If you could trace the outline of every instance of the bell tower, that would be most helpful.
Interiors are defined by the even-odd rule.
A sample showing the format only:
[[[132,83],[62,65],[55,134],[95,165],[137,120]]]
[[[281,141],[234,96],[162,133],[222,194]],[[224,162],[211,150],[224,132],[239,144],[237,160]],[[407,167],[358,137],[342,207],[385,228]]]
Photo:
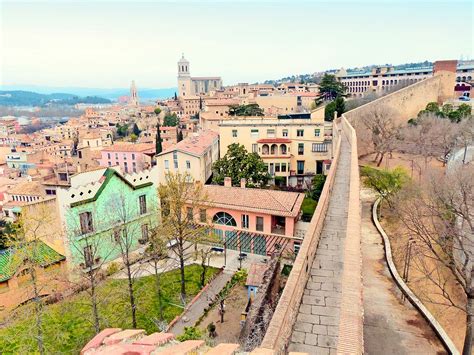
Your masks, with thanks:
[[[132,81],[130,89],[130,95],[129,104],[132,106],[139,106],[138,92],[135,83],[135,81]]]
[[[178,92],[180,97],[182,97],[192,95],[191,88],[190,65],[189,61],[184,58],[184,54],[183,53],[181,58],[178,62]]]

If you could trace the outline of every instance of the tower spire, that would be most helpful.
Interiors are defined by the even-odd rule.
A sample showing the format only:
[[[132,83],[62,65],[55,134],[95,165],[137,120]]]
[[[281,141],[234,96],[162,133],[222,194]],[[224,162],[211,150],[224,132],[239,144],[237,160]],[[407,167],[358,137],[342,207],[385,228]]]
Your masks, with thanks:
[[[132,106],[139,106],[138,93],[136,85],[134,80],[133,79],[131,84],[130,91],[130,97],[129,104]]]

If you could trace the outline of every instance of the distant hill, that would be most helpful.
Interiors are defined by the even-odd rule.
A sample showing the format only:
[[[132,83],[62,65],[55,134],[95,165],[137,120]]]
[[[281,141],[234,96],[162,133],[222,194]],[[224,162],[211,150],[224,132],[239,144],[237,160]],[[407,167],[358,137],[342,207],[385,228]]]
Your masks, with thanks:
[[[96,104],[111,103],[111,100],[96,96],[92,96],[80,97],[74,94],[62,93],[41,94],[36,92],[16,90],[10,91],[0,91],[0,105],[5,106],[36,106],[59,105],[74,105],[79,103]]]
[[[129,88],[92,88],[70,87],[49,87],[29,85],[8,85],[0,87],[0,90],[18,90],[29,91],[44,94],[51,94],[59,92],[67,93],[79,96],[97,96],[113,100],[117,100],[121,96],[128,96],[130,92]],[[162,88],[158,89],[152,88],[142,88],[138,87],[138,93],[140,100],[153,100],[173,97],[175,92],[177,92],[177,88]]]

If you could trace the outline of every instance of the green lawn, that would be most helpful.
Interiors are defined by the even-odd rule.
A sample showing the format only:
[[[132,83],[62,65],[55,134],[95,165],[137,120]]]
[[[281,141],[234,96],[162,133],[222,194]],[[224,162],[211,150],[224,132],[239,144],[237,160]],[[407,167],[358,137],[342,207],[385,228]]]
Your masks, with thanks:
[[[310,220],[315,210],[318,202],[309,197],[305,197],[303,201],[302,206],[303,215],[304,219],[306,219]]]
[[[90,302],[87,294],[83,292],[66,300],[44,308],[44,331],[46,353],[77,354],[80,350],[94,335]],[[106,280],[99,286],[100,314],[102,322],[101,329],[109,327],[131,328],[131,313],[128,298],[127,280]],[[15,319],[0,331],[0,354],[21,354],[37,352],[35,336],[34,315],[31,304],[20,309]],[[159,314],[158,301],[156,297],[154,276],[147,276],[137,280],[135,285],[137,304],[137,318],[138,328],[145,329],[147,333],[158,331],[155,321],[159,321]],[[170,304],[179,304],[180,283],[179,270],[173,270],[162,275],[161,279],[162,287],[162,297],[164,308],[164,318],[168,322],[181,313],[183,309]],[[189,298],[197,294],[200,289],[199,278],[201,267],[197,265],[186,266],[187,293]],[[215,274],[219,270],[214,268],[208,268],[208,278]]]

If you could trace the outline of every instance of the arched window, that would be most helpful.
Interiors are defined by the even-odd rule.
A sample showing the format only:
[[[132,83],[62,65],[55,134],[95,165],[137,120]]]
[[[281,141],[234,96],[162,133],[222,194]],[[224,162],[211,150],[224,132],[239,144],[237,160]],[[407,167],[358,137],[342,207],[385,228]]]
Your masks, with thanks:
[[[271,153],[272,155],[277,154],[278,150],[278,148],[276,144],[272,144],[271,147]]]
[[[280,152],[282,155],[286,155],[287,153],[287,148],[286,144],[282,144],[281,146],[280,144]]]
[[[237,225],[235,219],[229,214],[225,212],[219,212],[215,214],[213,218],[213,223],[221,225],[229,226],[233,226],[236,227]]]
[[[265,143],[262,147],[262,154],[265,155],[269,154],[269,146],[266,144]]]

